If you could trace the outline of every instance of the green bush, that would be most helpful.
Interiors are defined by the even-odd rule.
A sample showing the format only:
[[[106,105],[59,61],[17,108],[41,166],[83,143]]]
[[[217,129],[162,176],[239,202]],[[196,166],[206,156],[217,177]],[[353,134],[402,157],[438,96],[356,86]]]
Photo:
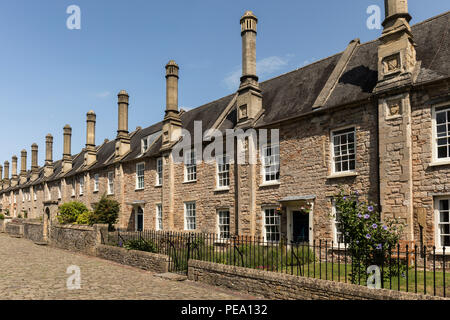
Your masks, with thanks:
[[[1,214],[0,212],[0,220],[4,220],[5,218],[4,214]]]
[[[10,213],[9,209],[5,209],[5,215],[8,216],[10,215]]]
[[[154,243],[153,242],[149,240],[140,239],[138,240],[129,240],[125,242],[124,247],[125,248],[129,250],[136,250],[149,252],[153,253],[157,253],[156,247]]]
[[[91,217],[91,224],[108,224],[110,230],[113,230],[113,225],[117,222],[119,214],[120,208],[120,204],[116,200],[107,198],[104,194],[101,199],[95,206],[94,211]]]
[[[88,211],[84,211],[86,212],[81,213],[78,217],[76,221],[76,224],[81,225],[92,225],[92,212]]]
[[[82,203],[78,201],[73,201],[71,202],[65,203],[59,207],[59,212],[58,219],[59,223],[64,224],[74,224],[76,223],[79,216],[84,213],[88,211],[87,207]]]
[[[352,259],[352,282],[355,283],[360,276],[366,274],[366,266],[374,264],[379,266],[388,264],[389,251],[394,252],[402,233],[404,226],[398,219],[386,219],[382,222],[380,214],[374,204],[369,204],[358,199],[358,193],[352,193],[348,196],[342,189],[339,194],[335,199],[336,210],[340,215],[336,218],[340,225],[341,231],[348,246],[348,251]],[[387,271],[384,276],[388,276]]]
[[[21,219],[22,218],[22,214],[19,213],[17,218]]]

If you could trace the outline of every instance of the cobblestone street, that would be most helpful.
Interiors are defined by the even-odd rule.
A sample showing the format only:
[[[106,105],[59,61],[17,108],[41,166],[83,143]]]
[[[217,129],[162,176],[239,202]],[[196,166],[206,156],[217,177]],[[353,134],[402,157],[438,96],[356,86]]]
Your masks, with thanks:
[[[28,240],[12,238],[5,234],[0,234],[0,299],[11,300],[36,299],[138,299],[159,300],[163,299],[192,300],[210,299],[217,300],[252,299],[256,298],[228,290],[209,286],[200,283],[188,281],[172,281],[155,277],[153,273],[121,265],[94,257],[87,256],[45,246],[39,246]],[[81,271],[81,290],[67,290],[66,283],[70,274],[66,274],[66,269],[72,265],[79,266]]]

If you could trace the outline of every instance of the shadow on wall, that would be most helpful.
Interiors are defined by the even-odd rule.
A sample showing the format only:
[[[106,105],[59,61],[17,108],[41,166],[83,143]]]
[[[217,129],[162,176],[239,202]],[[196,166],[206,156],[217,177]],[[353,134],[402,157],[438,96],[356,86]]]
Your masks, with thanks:
[[[360,87],[363,92],[367,93],[371,93],[375,87],[377,83],[378,76],[378,72],[374,70],[370,70],[367,66],[358,66],[344,73],[339,80],[339,83],[347,84],[351,84]]]

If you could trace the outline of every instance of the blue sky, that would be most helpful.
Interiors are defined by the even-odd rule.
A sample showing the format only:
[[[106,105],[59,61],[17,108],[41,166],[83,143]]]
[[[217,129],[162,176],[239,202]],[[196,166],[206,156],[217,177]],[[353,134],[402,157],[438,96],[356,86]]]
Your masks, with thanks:
[[[39,165],[44,163],[45,135],[51,133],[54,137],[54,161],[62,157],[62,127],[69,123],[73,128],[72,153],[78,153],[85,145],[85,114],[92,109],[97,113],[96,143],[100,144],[105,138],[115,139],[117,127],[117,93],[123,88],[130,94],[129,127],[131,132],[137,126],[145,127],[163,119],[165,104],[165,89],[164,66],[172,58],[180,65],[179,105],[188,110],[235,92],[237,86],[236,82],[240,74],[241,48],[239,19],[246,10],[252,10],[258,17],[257,57],[260,80],[265,80],[344,50],[350,40],[359,37],[363,43],[378,38],[382,30],[369,30],[366,25],[368,5],[379,5],[384,13],[383,0],[317,0],[313,1],[287,0],[222,1],[212,0],[169,1],[135,0],[122,1],[116,0],[2,0],[0,6],[1,49],[0,53],[1,139],[0,162],[9,161],[14,153],[19,157],[22,149],[28,150],[28,169],[31,161],[30,145],[35,142],[39,144]],[[450,9],[449,0],[410,0],[409,5],[414,24]],[[78,5],[81,10],[81,30],[68,30],[66,8],[71,5]]]

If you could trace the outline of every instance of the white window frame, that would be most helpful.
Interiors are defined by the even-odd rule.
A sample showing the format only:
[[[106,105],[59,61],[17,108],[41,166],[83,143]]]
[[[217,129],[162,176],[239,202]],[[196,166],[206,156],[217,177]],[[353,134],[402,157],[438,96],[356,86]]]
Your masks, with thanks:
[[[149,136],[147,136],[141,139],[141,154],[143,154],[148,151],[149,147],[150,147],[149,142]],[[146,147],[144,146],[146,143]]]
[[[94,185],[93,192],[98,192],[99,190],[99,174],[97,173],[95,174],[94,175]]]
[[[57,187],[58,196],[58,200],[62,198],[61,185],[61,183],[59,183]]]
[[[331,170],[332,174],[336,174],[336,175],[348,173],[356,173],[357,161],[356,162],[357,154],[357,146],[356,127],[353,125],[332,130],[330,133],[331,159],[332,164],[331,166]],[[354,137],[353,141],[354,147],[354,169],[350,169],[350,165],[349,166],[347,170],[336,171],[336,161],[335,146],[334,139],[336,135],[336,132],[343,131],[348,129],[348,132],[339,134],[337,135],[340,136],[352,132]],[[349,163],[350,164],[350,160]]]
[[[79,194],[81,197],[84,193],[84,176],[81,176],[79,179]]]
[[[161,157],[156,159],[156,186],[162,186],[163,178],[163,158]]]
[[[197,170],[196,155],[195,150],[191,149],[193,150],[187,150],[184,156],[184,182],[193,182],[197,181]],[[195,161],[192,165],[191,161],[193,160]]]
[[[74,197],[76,196],[76,182],[75,178],[73,178],[71,183],[72,191],[71,196]]]
[[[337,221],[337,211],[335,202],[333,199],[332,203],[332,207],[333,225],[333,235],[334,247],[337,248],[339,247],[343,249],[345,248],[345,242],[339,242],[338,239],[340,233],[337,226],[339,224]]]
[[[141,162],[136,164],[136,176],[135,174],[136,180],[136,184],[135,186],[136,190],[143,190],[145,187],[145,162]]]
[[[281,238],[281,217],[280,215],[276,213],[276,207],[264,207],[262,211],[263,217],[263,233],[264,241],[267,242],[275,243],[279,243]],[[268,215],[267,214],[269,210],[273,210],[273,215],[272,217],[278,220],[278,240],[269,240],[268,237],[267,227],[273,226],[277,226],[277,224],[267,224],[267,219]],[[274,232],[268,232],[270,233],[277,234]]]
[[[109,195],[113,195],[114,193],[114,178],[115,176],[114,171],[109,171],[107,175],[108,184],[107,189],[107,194]]]
[[[439,164],[446,164],[450,163],[450,157],[442,158],[438,158],[438,146],[437,125],[436,118],[438,113],[445,111],[450,111],[450,102],[447,102],[439,104],[433,106],[432,109],[432,163]],[[448,127],[447,129],[447,139],[450,139],[450,134],[448,134]],[[449,149],[450,147],[450,146],[448,142],[447,143]],[[437,111],[436,110],[436,109],[442,109]],[[447,119],[448,123],[450,119]]]
[[[217,212],[217,232],[219,240],[224,241],[226,241],[230,239],[231,235],[231,218],[230,211],[231,210],[227,209],[222,208],[224,209],[218,209]],[[225,218],[226,219],[228,219],[228,223],[224,223],[224,219],[221,215],[223,213],[227,213],[229,217]],[[221,227],[228,227],[228,231],[224,231]],[[228,237],[223,237],[222,234],[225,234],[228,233]]]
[[[217,180],[216,188],[219,190],[228,190],[230,186],[230,161],[228,156],[224,154],[221,160],[225,160],[225,163],[221,164],[220,161],[216,161],[216,182]],[[224,184],[223,181],[227,181],[227,184]]]
[[[160,203],[158,204],[156,204],[156,224],[155,226],[157,231],[162,231],[163,229],[163,219],[162,204]]]
[[[280,171],[281,167],[280,162],[280,148],[279,144],[273,143],[275,144],[267,144],[263,145],[260,151],[261,153],[261,172],[263,184],[276,184],[280,183]],[[270,156],[265,155],[268,149],[274,150],[272,149],[277,148],[278,152],[278,156],[272,154],[272,150]],[[272,172],[267,172],[268,168],[272,169],[272,167],[276,167],[278,165],[278,179],[276,179],[277,170],[275,170]],[[266,174],[269,174],[276,177],[274,179],[267,180]],[[271,158],[270,163],[271,164],[267,164],[269,156]],[[271,161],[275,160],[273,163]],[[278,159],[278,163],[276,161]]]
[[[197,229],[197,225],[196,208],[196,204],[195,200],[190,202],[185,202],[184,205],[184,229],[187,231],[193,231]],[[188,219],[192,219],[193,217],[193,224],[194,228],[192,228],[192,222],[188,221]],[[192,207],[188,206],[193,206],[193,209]],[[193,215],[191,214],[193,211]],[[187,214],[189,213],[190,215]]]
[[[435,212],[434,216],[435,228],[435,239],[436,249],[439,253],[443,252],[443,247],[444,247],[441,240],[441,236],[440,225],[443,224],[450,224],[450,219],[449,222],[441,222],[440,219],[440,211],[439,204],[441,200],[448,201],[450,202],[450,196],[450,195],[446,196],[434,197],[434,212]],[[450,253],[450,246],[445,246],[446,252],[446,253]],[[450,207],[449,208],[449,220],[450,218]],[[447,236],[447,234],[444,235]]]

